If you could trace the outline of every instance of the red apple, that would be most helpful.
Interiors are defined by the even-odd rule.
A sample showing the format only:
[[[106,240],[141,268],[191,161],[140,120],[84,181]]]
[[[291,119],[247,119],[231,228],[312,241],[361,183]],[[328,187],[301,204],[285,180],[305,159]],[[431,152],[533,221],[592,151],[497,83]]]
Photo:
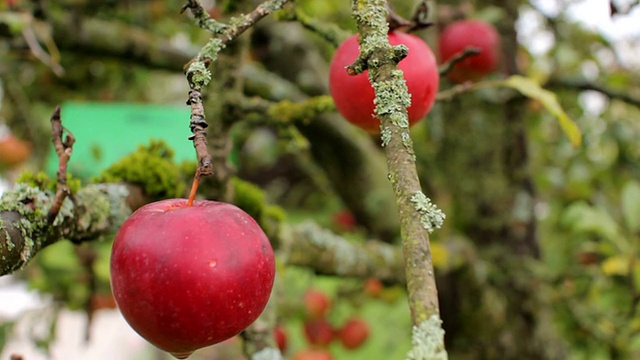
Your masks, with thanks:
[[[439,51],[442,62],[446,62],[456,55],[468,48],[476,48],[480,50],[480,54],[472,55],[455,64],[451,71],[446,75],[450,80],[456,83],[460,83],[468,81],[476,81],[493,72],[498,67],[500,60],[500,38],[498,33],[494,26],[488,23],[478,20],[460,20],[450,24],[441,32],[439,42]]]
[[[358,35],[353,35],[346,40],[337,48],[330,65],[329,89],[337,110],[346,120],[374,135],[380,132],[380,120],[374,117],[374,91],[369,81],[367,72],[352,76],[347,74],[345,67],[352,64],[359,55]],[[390,32],[388,38],[391,45],[405,44],[409,50],[408,56],[399,63],[398,67],[403,71],[408,90],[411,95],[411,105],[408,109],[408,116],[410,125],[414,124],[425,116],[434,104],[439,85],[439,75],[435,56],[427,44],[421,39],[413,35],[399,32]]]
[[[334,360],[331,354],[328,350],[322,349],[305,349],[307,350],[302,350],[298,352],[294,355],[293,360]]]
[[[331,299],[323,292],[319,290],[314,289],[310,289],[305,292],[303,299],[304,305],[308,316],[313,319],[324,318],[330,309],[331,307]]]
[[[282,354],[286,351],[288,343],[288,337],[286,332],[284,328],[280,325],[276,325],[274,329],[274,336],[278,347]]]
[[[364,290],[367,295],[372,298],[379,298],[384,288],[384,286],[381,281],[377,278],[373,277],[366,279],[364,286]]]
[[[350,349],[355,349],[359,347],[368,339],[369,335],[369,327],[367,323],[363,319],[357,318],[352,318],[347,320],[343,326],[339,331],[339,337],[342,344],[345,348]]]
[[[257,223],[246,213],[234,205],[211,201],[195,201],[192,206],[187,206],[187,199],[169,199],[145,205],[137,210],[123,223],[114,240],[111,261],[111,284],[115,299],[124,317],[134,330],[151,343],[180,359],[188,357],[195,350],[229,339],[250,325],[262,312],[270,296],[275,276],[274,254],[267,237]]]
[[[334,329],[328,321],[324,319],[313,319],[305,322],[303,326],[304,328],[304,333],[309,343],[313,345],[319,345],[324,346],[330,344],[334,337]]]

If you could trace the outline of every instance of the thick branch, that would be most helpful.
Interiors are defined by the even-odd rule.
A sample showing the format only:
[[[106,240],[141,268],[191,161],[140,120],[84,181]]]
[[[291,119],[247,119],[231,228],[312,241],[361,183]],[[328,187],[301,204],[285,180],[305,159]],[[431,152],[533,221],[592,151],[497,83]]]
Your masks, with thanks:
[[[131,212],[127,199],[128,191],[124,185],[112,184],[87,185],[75,194],[73,202],[68,198],[64,200],[59,213],[51,225],[48,220],[48,212],[55,200],[54,193],[24,184],[17,184],[13,190],[4,193],[0,201],[0,276],[9,274],[21,268],[41,249],[62,239],[68,239],[74,242],[89,240],[115,231]]]
[[[403,255],[399,247],[373,240],[362,243],[350,242],[344,238],[312,222],[305,222],[285,229],[280,236],[287,264],[312,268],[318,274],[365,278],[374,277],[390,282],[405,283]]]

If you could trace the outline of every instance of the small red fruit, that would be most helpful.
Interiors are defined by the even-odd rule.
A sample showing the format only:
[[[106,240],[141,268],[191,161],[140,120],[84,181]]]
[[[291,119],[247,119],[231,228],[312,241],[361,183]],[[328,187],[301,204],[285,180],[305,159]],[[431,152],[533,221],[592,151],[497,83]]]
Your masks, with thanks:
[[[305,349],[307,350],[302,350],[298,352],[294,355],[293,360],[334,360],[330,352],[326,350],[322,349]]]
[[[310,289],[305,292],[303,300],[306,311],[309,317],[313,319],[324,318],[330,309],[331,307],[331,300],[324,292],[314,289]]]
[[[345,348],[350,349],[355,349],[359,347],[368,339],[369,335],[369,327],[367,323],[363,319],[357,318],[350,318],[342,327],[339,332],[339,337],[342,344]]]
[[[274,254],[268,239],[257,223],[245,212],[233,205],[211,201],[197,201],[187,207],[187,199],[169,199],[145,205],[137,210],[123,223],[114,240],[111,261],[111,283],[114,297],[124,317],[134,330],[151,343],[179,358],[186,358],[195,350],[229,339],[250,325],[262,312],[270,296],[275,276]]]
[[[274,329],[274,335],[276,343],[282,354],[286,351],[288,343],[288,337],[286,332],[284,328],[280,325],[276,325]]]
[[[329,322],[323,319],[316,319],[314,320],[309,320],[304,323],[304,333],[309,343],[313,345],[322,345],[320,346],[328,345],[333,340],[334,336],[334,332],[333,328]]]
[[[364,289],[365,293],[370,297],[375,298],[381,297],[380,296],[384,288],[384,286],[380,280],[376,278],[372,277],[365,280]]]
[[[354,76],[348,75],[345,67],[352,64],[357,58],[359,54],[358,35],[353,35],[346,40],[337,48],[330,65],[329,90],[337,109],[348,121],[372,134],[380,133],[380,120],[374,117],[374,91],[368,79],[368,71]],[[403,71],[408,90],[411,95],[411,105],[408,109],[408,118],[411,126],[425,116],[433,106],[439,85],[439,78],[438,69],[435,57],[428,45],[421,39],[413,35],[399,32],[390,32],[388,38],[391,45],[405,44],[409,50],[408,56],[397,65]]]
[[[343,231],[350,231],[354,230],[357,225],[357,222],[352,212],[348,210],[343,210],[336,212],[333,216],[333,222]]]
[[[498,67],[500,59],[500,38],[498,33],[494,26],[488,23],[477,20],[460,20],[450,24],[441,32],[439,42],[439,51],[442,62],[446,62],[469,47],[479,49],[480,53],[476,55],[472,55],[455,64],[453,68],[447,75],[450,80],[457,83],[461,83],[467,81],[476,81],[494,71]]]

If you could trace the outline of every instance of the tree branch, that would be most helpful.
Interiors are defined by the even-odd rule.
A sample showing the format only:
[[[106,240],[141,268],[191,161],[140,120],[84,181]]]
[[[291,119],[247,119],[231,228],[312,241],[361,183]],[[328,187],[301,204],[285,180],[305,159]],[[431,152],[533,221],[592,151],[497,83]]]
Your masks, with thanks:
[[[397,69],[398,53],[388,42],[387,12],[385,0],[353,0],[352,5],[360,36],[360,55],[356,62],[366,62],[370,79],[376,95],[376,114],[381,122],[381,133],[389,170],[389,178],[395,194],[401,221],[401,234],[410,310],[414,326],[413,337],[413,349],[408,353],[408,358],[413,358],[412,354],[421,354],[420,358],[439,359],[447,359],[447,354],[444,345],[444,334],[441,328],[437,291],[428,234],[434,227],[439,227],[445,216],[422,192],[417,173],[413,144],[410,137],[407,108],[411,102],[402,73]]]
[[[71,194],[71,192],[67,183],[67,166],[72,153],[72,149],[75,139],[71,133],[67,130],[67,135],[63,140],[63,133],[64,129],[61,122],[60,113],[60,106],[57,106],[51,119],[52,135],[52,140],[56,154],[57,154],[59,163],[57,171],[57,186],[53,204],[49,210],[47,217],[50,224],[54,221],[59,212],[65,198]]]
[[[400,248],[383,242],[370,240],[362,243],[354,243],[310,221],[288,227],[283,230],[280,239],[282,246],[282,251],[287,264],[312,268],[317,274],[364,278],[375,277],[384,281],[399,283],[405,283],[403,254]]]
[[[575,79],[558,78],[554,77],[547,83],[547,86],[553,88],[560,88],[580,90],[590,90],[602,93],[604,95],[613,100],[619,100],[640,108],[640,97],[633,96],[628,91],[624,92],[613,90],[601,85],[589,82],[585,80]]]
[[[23,267],[41,249],[62,239],[67,239],[77,243],[97,238],[103,235],[115,232],[122,222],[127,218],[131,211],[127,201],[128,191],[124,185],[114,184],[98,184],[85,186],[75,194],[73,202],[68,197],[63,201],[60,211],[51,225],[48,219],[48,211],[56,201],[54,193],[21,182],[10,191],[4,193],[0,199],[0,276],[9,274]]]

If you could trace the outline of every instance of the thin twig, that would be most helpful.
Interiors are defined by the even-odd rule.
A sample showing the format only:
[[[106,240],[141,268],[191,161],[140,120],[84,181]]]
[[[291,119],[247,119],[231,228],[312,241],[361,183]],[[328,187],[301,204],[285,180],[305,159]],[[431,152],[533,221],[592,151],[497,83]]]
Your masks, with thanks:
[[[387,19],[389,31],[394,31],[400,29],[406,29],[407,32],[413,32],[427,28],[433,25],[433,22],[428,20],[429,12],[429,8],[427,2],[423,0],[419,4],[411,20],[408,20],[397,14],[390,5],[390,4],[387,0],[386,7],[388,12]]]
[[[439,67],[439,74],[441,77],[449,73],[458,62],[462,61],[467,58],[481,53],[481,49],[472,47],[467,47],[462,51],[455,55],[450,59]]]
[[[552,78],[546,86],[558,88],[564,88],[580,90],[590,90],[599,92],[611,99],[619,100],[640,108],[640,97],[635,97],[628,91],[624,92],[611,89],[601,85],[589,82],[585,80],[575,80],[559,78]]]
[[[72,153],[72,147],[75,141],[72,133],[62,127],[60,113],[60,106],[57,106],[51,118],[52,136],[52,140],[59,162],[57,173],[57,183],[54,201],[48,213],[47,218],[49,225],[53,223],[59,212],[65,198],[70,195],[70,190],[67,184],[67,165]],[[66,135],[63,139],[63,133],[66,130]]]
[[[190,128],[193,135],[188,139],[193,141],[198,160],[198,174],[206,176],[211,175],[213,172],[212,160],[207,148],[206,132],[205,130],[208,126],[205,117],[202,95],[199,90],[192,89],[189,93],[189,98],[187,102],[187,105],[191,106]]]
[[[226,44],[238,37],[245,31],[266,16],[281,8],[289,0],[270,0],[261,4],[248,14],[244,15],[239,19],[232,19],[231,23],[235,26],[227,26],[212,19],[197,0],[187,0],[187,3],[183,6],[182,11],[189,9],[198,22],[199,26],[215,34],[210,40],[190,62],[185,65],[185,72],[190,88],[187,105],[191,106],[191,112],[190,127],[193,134],[189,139],[193,141],[198,160],[198,164],[188,204],[192,204],[199,182],[200,176],[207,176],[213,174],[213,162],[208,150],[205,130],[208,126],[205,115],[201,90],[207,85],[211,77],[208,67],[217,57],[217,53],[226,46]]]
[[[253,11],[238,18],[233,18],[230,22],[237,25],[231,26],[224,26],[216,39],[219,46],[218,51],[226,46],[227,44],[235,39],[263,18],[282,8],[289,0],[268,0],[256,7]],[[197,62],[204,63],[206,68],[215,58],[211,57],[216,55],[217,51],[212,52],[208,43],[187,65],[188,69],[192,63]],[[201,23],[202,16],[209,16],[201,14],[206,12],[197,0],[188,0],[188,2],[183,8],[188,8],[197,19],[200,15],[199,23]]]

